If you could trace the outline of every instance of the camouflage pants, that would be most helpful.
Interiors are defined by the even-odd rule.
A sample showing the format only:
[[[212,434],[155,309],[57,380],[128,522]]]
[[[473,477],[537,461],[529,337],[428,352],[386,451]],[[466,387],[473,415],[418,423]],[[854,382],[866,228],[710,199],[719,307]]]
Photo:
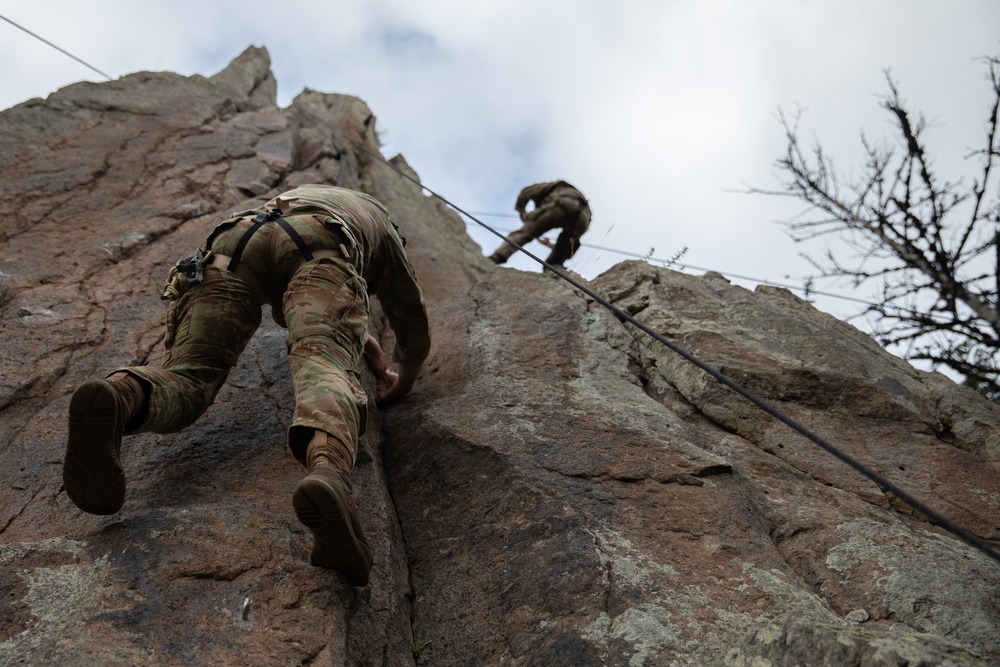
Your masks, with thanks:
[[[363,432],[367,416],[366,399],[357,370],[367,332],[369,307],[365,284],[351,263],[341,258],[312,259],[293,272],[302,256],[286,233],[272,222],[259,229],[243,252],[241,263],[253,272],[265,293],[279,293],[288,333],[287,348],[295,397],[295,410],[287,441],[295,457],[305,463],[305,449],[314,429],[326,432],[349,448],[353,460],[356,456],[358,436]],[[261,321],[261,306],[256,296],[239,277],[229,271],[208,266],[203,281],[170,303],[165,342],[166,351],[161,367],[144,366],[119,369],[143,379],[151,390],[148,415],[134,431],[173,432],[189,426],[209,407]],[[337,248],[339,238],[310,216],[285,217],[313,250]],[[213,241],[213,251],[230,255],[250,223],[247,219],[220,233]]]
[[[580,246],[580,239],[589,227],[591,216],[589,208],[579,209],[579,202],[572,198],[561,198],[555,202],[547,203],[524,215],[522,227],[507,236],[507,240],[522,246],[556,228],[563,228],[546,262],[551,265],[561,266],[576,253]],[[514,246],[504,242],[496,251],[493,256],[502,262],[507,260],[516,250]]]

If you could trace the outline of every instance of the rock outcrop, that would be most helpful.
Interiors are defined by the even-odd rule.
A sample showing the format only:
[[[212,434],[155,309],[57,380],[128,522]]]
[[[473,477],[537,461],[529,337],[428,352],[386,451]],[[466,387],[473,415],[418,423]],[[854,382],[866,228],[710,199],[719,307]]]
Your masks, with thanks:
[[[861,475],[564,283],[540,274],[493,268],[466,234],[460,217],[398,172],[417,175],[401,156],[381,162],[373,112],[358,98],[306,90],[280,110],[266,50],[251,47],[213,78],[142,72],[105,84],[80,83],[0,113],[0,581],[0,664],[147,665],[1000,665],[1000,564],[958,540]],[[430,308],[435,347],[414,393],[386,411],[372,409],[354,478],[362,519],[376,552],[371,585],[355,589],[339,574],[309,566],[310,533],[296,522],[289,495],[304,471],[283,446],[293,400],[280,327],[261,327],[214,406],[197,424],[176,435],[139,435],[124,442],[128,489],[124,510],[109,518],[82,514],[60,488],[69,396],[78,383],[122,365],[159,361],[165,312],[158,295],[169,266],[201,245],[214,221],[308,181],[360,189],[383,201],[400,224]],[[779,288],[744,290],[713,274],[695,277],[629,261],[592,281],[591,288],[938,511],[995,545],[1000,544],[1000,407],[937,374],[922,373],[881,350],[871,339]],[[376,307],[370,329],[391,348],[391,334]]]

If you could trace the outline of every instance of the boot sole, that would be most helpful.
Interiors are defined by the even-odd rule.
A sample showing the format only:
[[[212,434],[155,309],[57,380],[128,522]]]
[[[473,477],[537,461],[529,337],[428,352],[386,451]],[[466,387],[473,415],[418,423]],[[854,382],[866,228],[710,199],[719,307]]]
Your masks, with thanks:
[[[370,550],[364,548],[358,539],[347,510],[338,500],[336,492],[327,484],[320,480],[306,477],[296,488],[292,501],[299,521],[313,532],[314,540],[311,562],[315,566],[338,570],[346,574],[355,586],[364,586],[368,583],[371,564]]]
[[[126,482],[118,454],[122,430],[115,391],[107,381],[94,380],[85,383],[76,390],[71,398],[68,441],[63,470],[63,484],[68,497],[80,509],[90,514],[110,515],[120,510],[124,502]]]

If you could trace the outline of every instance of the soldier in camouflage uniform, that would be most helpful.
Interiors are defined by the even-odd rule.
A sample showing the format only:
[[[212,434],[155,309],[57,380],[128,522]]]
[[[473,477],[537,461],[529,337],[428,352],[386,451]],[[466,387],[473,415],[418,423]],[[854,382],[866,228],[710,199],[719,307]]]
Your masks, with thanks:
[[[428,322],[422,295],[388,211],[367,195],[331,186],[306,185],[280,195],[260,209],[241,212],[215,227],[207,242],[208,253],[177,263],[187,272],[172,271],[164,296],[170,300],[162,366],[127,367],[81,385],[71,398],[69,433],[63,473],[67,495],[81,509],[92,514],[113,514],[123,506],[126,484],[120,458],[121,435],[150,431],[164,434],[188,427],[209,407],[262,319],[262,303],[270,304],[275,321],[288,329],[287,346],[296,403],[287,441],[292,452],[310,471],[294,491],[293,504],[300,521],[314,532],[313,564],[344,571],[357,586],[368,583],[372,555],[358,518],[349,477],[368,412],[356,365],[365,352],[379,381],[378,401],[389,402],[409,393],[430,347]],[[367,334],[370,292],[378,296],[397,339],[393,357],[400,371],[390,371],[377,340]]]
[[[580,246],[580,239],[589,227],[592,213],[587,200],[579,190],[564,180],[530,185],[521,190],[516,201],[515,208],[524,224],[520,229],[508,235],[506,240],[521,246],[537,238],[553,249],[546,261],[549,265],[562,267],[565,261],[572,257]],[[505,242],[489,258],[496,264],[503,264],[516,250],[515,246]],[[554,245],[539,237],[556,227],[562,229]],[[535,208],[529,213],[524,212],[529,201],[534,202]]]

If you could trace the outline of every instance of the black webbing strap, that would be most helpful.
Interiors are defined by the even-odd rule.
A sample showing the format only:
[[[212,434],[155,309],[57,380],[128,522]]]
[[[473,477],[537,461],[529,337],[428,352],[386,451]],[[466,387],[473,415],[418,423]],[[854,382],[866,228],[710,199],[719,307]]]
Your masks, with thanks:
[[[274,219],[272,216],[279,216],[281,212],[274,211],[267,213],[259,213],[253,220],[254,223],[241,238],[233,254],[227,270],[234,273],[239,265],[242,254],[249,241],[256,232],[266,223]]]
[[[274,210],[258,214],[253,220],[253,225],[247,230],[238,243],[226,270],[234,272],[239,265],[243,252],[253,235],[265,224],[272,221],[276,221],[292,240],[307,261],[311,261],[314,257],[302,238],[286,220],[282,218],[280,210]]]
[[[281,217],[277,217],[276,221],[292,240],[295,244],[307,262],[312,260],[313,256],[302,238],[294,229],[288,221]]]

